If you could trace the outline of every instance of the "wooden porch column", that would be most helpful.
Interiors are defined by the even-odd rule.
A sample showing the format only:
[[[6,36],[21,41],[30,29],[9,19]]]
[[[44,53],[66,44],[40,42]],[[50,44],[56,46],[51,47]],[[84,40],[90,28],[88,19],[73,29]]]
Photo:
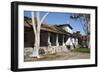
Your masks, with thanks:
[[[58,33],[56,36],[56,46],[59,46],[58,37]]]
[[[48,46],[51,46],[50,37],[50,33],[48,33]]]
[[[63,43],[62,41],[62,46],[65,46],[64,39],[64,35],[63,35],[62,39]]]

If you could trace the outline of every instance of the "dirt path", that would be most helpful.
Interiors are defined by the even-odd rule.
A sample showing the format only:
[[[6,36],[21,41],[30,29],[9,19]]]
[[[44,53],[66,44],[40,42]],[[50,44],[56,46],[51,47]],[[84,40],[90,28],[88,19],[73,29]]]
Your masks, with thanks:
[[[63,57],[60,58],[66,60],[73,59],[86,59],[90,58],[90,57],[89,53],[85,53],[73,52],[68,52],[70,53],[65,54],[67,53],[62,53],[64,54]]]
[[[46,55],[45,57],[39,59],[35,58],[28,58],[30,57],[26,58],[25,59],[26,63],[28,61],[44,61],[57,60],[69,60],[73,59],[71,60],[78,59],[89,59],[90,58],[90,54],[89,53],[85,53],[73,52],[62,52],[64,53],[59,53],[50,55]]]

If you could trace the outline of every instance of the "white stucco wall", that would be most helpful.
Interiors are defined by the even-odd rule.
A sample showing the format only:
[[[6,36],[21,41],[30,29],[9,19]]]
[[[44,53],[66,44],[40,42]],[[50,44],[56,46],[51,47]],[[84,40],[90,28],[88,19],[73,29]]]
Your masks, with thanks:
[[[78,39],[77,38],[73,38],[69,37],[65,44],[66,45],[70,45],[71,49],[74,49],[74,45],[76,49],[78,46]]]
[[[72,45],[71,38],[69,37],[65,44],[68,45]]]
[[[76,38],[72,38],[72,42],[76,49],[78,46],[78,39]]]
[[[77,49],[78,47],[78,38],[75,39],[75,45]]]
[[[73,33],[72,29],[67,26],[63,26],[65,27],[62,27],[66,32]]]
[[[72,38],[72,43],[75,44],[75,38]]]
[[[68,45],[72,45],[72,41],[70,37],[69,37],[65,44]]]

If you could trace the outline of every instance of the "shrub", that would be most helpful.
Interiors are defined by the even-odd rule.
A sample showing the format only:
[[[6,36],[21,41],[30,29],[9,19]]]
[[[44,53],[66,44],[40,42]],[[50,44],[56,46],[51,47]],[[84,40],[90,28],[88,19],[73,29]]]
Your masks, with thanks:
[[[44,49],[39,49],[39,53],[40,55],[44,55],[45,53]]]
[[[70,48],[70,45],[67,45],[67,47],[70,51],[71,46]]]

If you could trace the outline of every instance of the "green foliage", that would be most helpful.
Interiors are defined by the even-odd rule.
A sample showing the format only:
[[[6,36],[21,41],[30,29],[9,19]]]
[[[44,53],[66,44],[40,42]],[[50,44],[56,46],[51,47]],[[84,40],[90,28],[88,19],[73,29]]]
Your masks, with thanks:
[[[65,46],[70,50],[70,45]]]
[[[90,49],[86,48],[76,48],[71,51],[73,52],[77,52],[86,53],[90,53]]]

